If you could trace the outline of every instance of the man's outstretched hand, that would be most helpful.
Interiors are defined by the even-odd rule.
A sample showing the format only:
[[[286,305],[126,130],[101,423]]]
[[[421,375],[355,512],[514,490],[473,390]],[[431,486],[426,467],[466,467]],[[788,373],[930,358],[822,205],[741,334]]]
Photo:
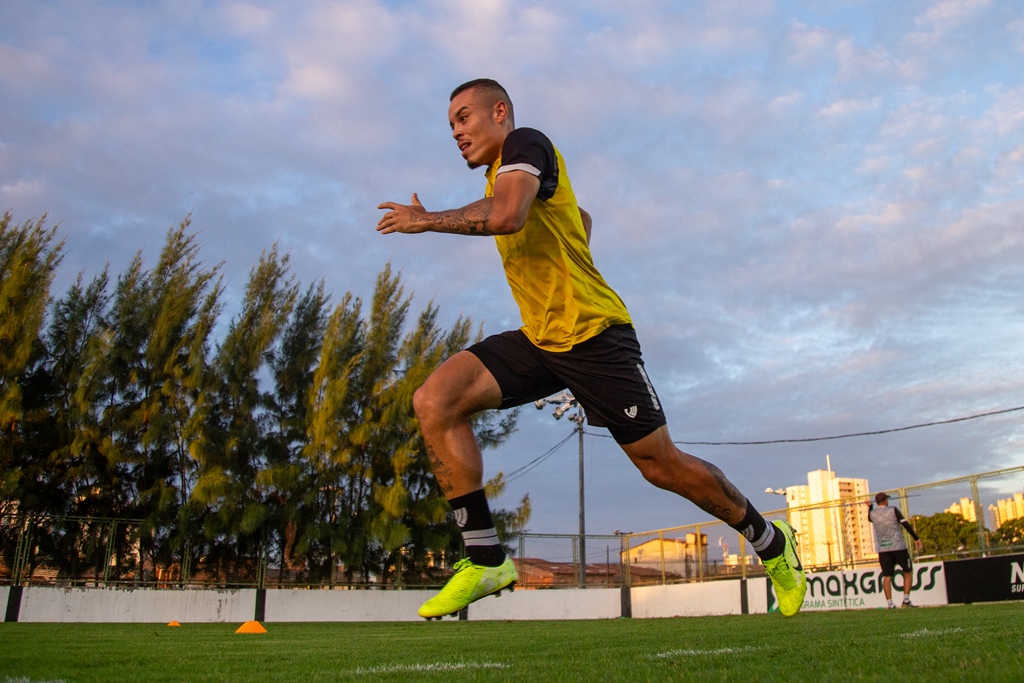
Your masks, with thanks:
[[[397,232],[409,234],[422,233],[428,229],[429,223],[423,219],[427,212],[419,200],[417,194],[413,192],[410,205],[405,205],[392,202],[384,202],[376,208],[389,211],[380,219],[375,230],[383,234],[388,234]]]

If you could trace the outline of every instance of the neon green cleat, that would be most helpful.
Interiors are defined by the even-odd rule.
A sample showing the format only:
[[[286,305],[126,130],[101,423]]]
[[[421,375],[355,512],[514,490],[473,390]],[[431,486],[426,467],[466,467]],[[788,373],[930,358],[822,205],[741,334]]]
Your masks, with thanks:
[[[783,552],[779,557],[764,561],[767,574],[771,580],[778,600],[780,612],[785,616],[794,616],[802,606],[807,587],[807,580],[796,552],[797,543],[794,530],[788,522],[777,520],[772,523],[785,537],[785,547]]]
[[[499,595],[502,590],[512,591],[518,579],[518,574],[512,559],[506,556],[505,561],[497,567],[490,567],[473,564],[467,557],[454,564],[455,573],[439,593],[421,605],[418,612],[421,617],[433,619],[456,614],[473,602],[488,595]]]

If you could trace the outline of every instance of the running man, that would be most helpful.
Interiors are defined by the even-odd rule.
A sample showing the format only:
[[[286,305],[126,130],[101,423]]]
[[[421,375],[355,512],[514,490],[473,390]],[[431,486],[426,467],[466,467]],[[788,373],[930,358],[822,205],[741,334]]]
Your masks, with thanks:
[[[504,88],[492,79],[478,79],[459,86],[451,95],[448,116],[453,136],[469,168],[486,168],[485,197],[458,209],[428,212],[413,193],[410,205],[386,201],[377,207],[385,211],[376,228],[381,234],[434,232],[493,237],[524,325],[518,329],[491,336],[446,360],[415,393],[414,402],[433,472],[456,517],[468,553],[444,588],[420,607],[418,615],[430,619],[455,614],[477,599],[515,586],[517,570],[499,542],[483,488],[483,460],[469,420],[479,411],[524,405],[568,388],[584,408],[590,425],[605,427],[650,483],[680,495],[742,533],[759,555],[774,586],[784,616],[797,614],[807,587],[792,526],[782,520],[769,524],[716,466],[677,449],[670,436],[660,401],[645,371],[637,338],[625,305],[596,269],[589,248],[591,217],[577,205],[562,156],[545,134],[530,128],[515,128],[512,102]]]
[[[874,527],[876,548],[883,577],[883,589],[889,610],[895,608],[892,596],[892,581],[897,563],[903,571],[904,585],[902,607],[914,607],[910,598],[913,582],[912,562],[901,529],[906,529],[915,542],[916,549],[920,552],[923,545],[912,526],[903,516],[898,507],[889,505],[889,496],[884,492],[878,492],[875,497],[875,502],[879,505],[877,509],[868,501],[868,518]]]

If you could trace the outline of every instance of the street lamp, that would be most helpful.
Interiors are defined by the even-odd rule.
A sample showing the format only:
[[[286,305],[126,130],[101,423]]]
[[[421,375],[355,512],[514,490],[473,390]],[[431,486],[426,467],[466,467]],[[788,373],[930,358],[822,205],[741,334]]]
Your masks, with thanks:
[[[583,408],[569,391],[564,391],[556,396],[535,400],[534,405],[539,410],[543,410],[546,405],[556,405],[552,416],[558,421],[569,411],[576,407],[576,412],[569,416],[569,420],[575,423],[575,430],[579,435],[579,552],[580,556],[579,583],[581,588],[586,588],[586,557],[585,522],[584,465],[584,433],[583,426],[585,417]]]

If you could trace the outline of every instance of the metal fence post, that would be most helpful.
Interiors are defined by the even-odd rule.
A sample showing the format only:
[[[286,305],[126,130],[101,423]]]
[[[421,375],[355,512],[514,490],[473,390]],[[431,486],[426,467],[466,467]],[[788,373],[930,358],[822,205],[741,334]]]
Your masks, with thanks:
[[[109,581],[110,568],[114,562],[114,555],[116,548],[116,541],[115,543],[117,524],[117,520],[111,520],[109,535],[107,541],[104,557],[103,582],[105,586]]]
[[[984,512],[980,501],[980,497],[977,482],[977,476],[972,476],[970,480],[973,504],[975,510],[979,547],[982,551],[982,557],[987,556],[987,549],[988,545],[984,522]]]
[[[695,537],[697,549],[696,553],[698,569],[698,577],[700,581],[704,580],[702,549],[702,545],[701,529],[700,525],[697,525]]]
[[[266,561],[268,553],[267,530],[265,525],[261,531],[259,546],[257,554],[256,579],[256,587],[259,589],[265,589]]]
[[[622,534],[620,538],[620,562],[622,565],[622,572],[623,582],[626,587],[631,587],[631,559],[629,553],[630,542],[629,541],[630,536],[627,534]]]
[[[737,532],[739,543],[741,570],[741,578],[746,581],[747,578],[747,561],[745,538],[743,534]]]
[[[27,516],[22,519],[22,523],[16,547],[15,556],[12,574],[12,585],[19,586],[30,581],[31,577],[24,577],[25,569],[28,563],[29,550],[31,546],[31,534],[32,528],[31,519]]]
[[[583,554],[585,551],[585,537],[581,534],[576,534],[577,543],[575,553],[578,559],[577,570],[577,583],[578,587],[583,588],[585,587],[585,558]]]
[[[189,582],[189,576],[191,569],[191,553],[190,544],[187,540],[183,545],[181,562],[180,577],[180,582],[182,587],[186,587]]]
[[[661,582],[664,586],[666,582],[665,553],[664,544],[664,535],[663,531],[659,531],[659,552],[660,560]]]

